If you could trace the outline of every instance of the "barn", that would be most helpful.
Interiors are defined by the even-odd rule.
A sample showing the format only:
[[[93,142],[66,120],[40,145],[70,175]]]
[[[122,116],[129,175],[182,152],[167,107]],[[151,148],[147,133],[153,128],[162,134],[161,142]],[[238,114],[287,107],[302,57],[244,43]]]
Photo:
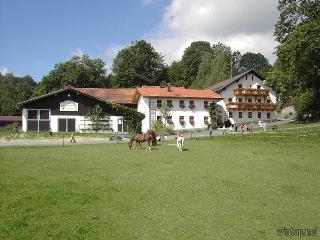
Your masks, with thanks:
[[[136,88],[116,89],[94,88],[77,88],[70,86],[66,87],[66,88],[24,101],[18,104],[18,106],[22,111],[22,132],[33,131],[47,131],[50,129],[54,132],[92,132],[95,125],[88,116],[89,114],[97,105],[100,106],[105,116],[104,118],[100,120],[100,130],[109,130],[117,132],[127,132],[127,124],[123,117],[106,103],[106,101],[124,105],[125,106],[131,108],[136,109],[137,104],[134,99]]]

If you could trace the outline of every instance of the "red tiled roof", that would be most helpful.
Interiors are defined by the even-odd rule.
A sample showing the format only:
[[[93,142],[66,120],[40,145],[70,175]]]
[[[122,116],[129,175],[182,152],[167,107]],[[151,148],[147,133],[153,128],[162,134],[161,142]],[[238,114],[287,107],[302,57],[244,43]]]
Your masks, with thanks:
[[[0,116],[0,121],[7,122],[22,122],[22,117],[20,116]]]
[[[128,104],[134,104],[133,98],[136,91],[136,89],[134,88],[121,88],[115,89],[95,88],[73,88],[77,91],[97,98],[117,103]]]
[[[150,86],[144,86],[141,88],[137,88],[137,90],[142,96],[149,97],[160,97],[175,98],[179,97],[180,98],[188,98],[209,99],[222,99],[224,98],[220,95],[210,90],[205,90],[187,89],[183,87],[171,87],[171,91],[168,91],[168,87]]]

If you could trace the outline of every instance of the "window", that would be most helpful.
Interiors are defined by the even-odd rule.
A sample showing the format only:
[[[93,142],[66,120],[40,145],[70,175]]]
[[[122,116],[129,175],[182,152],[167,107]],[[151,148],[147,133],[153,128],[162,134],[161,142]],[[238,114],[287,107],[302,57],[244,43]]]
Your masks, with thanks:
[[[193,125],[195,124],[194,117],[195,116],[190,116],[189,119],[190,124]]]
[[[209,124],[208,116],[204,116],[204,122],[205,124]]]
[[[184,100],[180,100],[179,103],[180,108],[184,108],[185,107]]]
[[[252,85],[248,85],[248,88],[252,88]]]
[[[261,85],[257,85],[257,89],[261,89]]]
[[[258,112],[258,118],[261,119],[261,112]]]
[[[247,81],[247,77],[248,77],[246,74],[246,79]]]
[[[157,118],[157,122],[162,122],[162,117],[158,115]]]
[[[269,111],[268,113],[267,111],[267,118],[270,119],[270,115],[271,116]]]
[[[169,124],[173,124],[172,116],[168,116],[167,119],[167,123]]]
[[[242,98],[238,98],[238,102],[242,102]]]
[[[239,118],[242,118],[242,112],[239,112]]]
[[[242,84],[238,84],[238,88],[242,88]]]
[[[252,112],[248,112],[248,118],[252,118]]]
[[[270,103],[270,99],[267,99],[267,103]]]
[[[254,78],[252,74],[252,80],[253,82],[253,78]]]
[[[232,98],[228,98],[228,102],[232,102]]]
[[[195,101],[191,100],[189,102],[189,107],[192,109],[196,108],[195,107],[194,102]]]
[[[167,105],[169,108],[173,107],[172,102],[172,100],[167,100]]]
[[[204,107],[206,110],[209,106],[208,101],[204,101]]]
[[[184,117],[185,116],[179,116],[179,121],[181,125],[184,125],[185,124]]]
[[[157,99],[157,107],[160,108],[161,108],[162,104],[162,101],[159,99]]]
[[[42,110],[28,110],[27,113],[27,130],[30,131],[48,131],[50,127],[50,110],[44,110],[46,109]]]
[[[229,118],[233,118],[233,112],[229,112]]]
[[[261,99],[259,99],[261,98],[257,99],[258,103],[261,103]]]
[[[252,98],[248,98],[247,101],[248,99],[248,103],[252,103]]]

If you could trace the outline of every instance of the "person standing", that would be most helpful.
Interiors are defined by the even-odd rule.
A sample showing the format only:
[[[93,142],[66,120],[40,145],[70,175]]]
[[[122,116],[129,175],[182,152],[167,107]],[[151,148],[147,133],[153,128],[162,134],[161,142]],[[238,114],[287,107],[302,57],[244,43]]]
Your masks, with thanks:
[[[235,132],[237,132],[238,128],[238,126],[236,122],[234,126],[235,128]]]
[[[212,125],[209,125],[209,129],[208,130],[210,138],[212,137],[212,134],[213,130],[211,126]]]

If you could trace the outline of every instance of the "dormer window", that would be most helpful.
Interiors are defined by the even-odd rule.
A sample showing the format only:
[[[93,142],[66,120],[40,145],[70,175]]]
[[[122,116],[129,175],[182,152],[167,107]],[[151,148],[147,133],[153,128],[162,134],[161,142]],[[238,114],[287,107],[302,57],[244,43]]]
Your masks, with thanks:
[[[257,89],[261,89],[261,85],[257,85]]]

